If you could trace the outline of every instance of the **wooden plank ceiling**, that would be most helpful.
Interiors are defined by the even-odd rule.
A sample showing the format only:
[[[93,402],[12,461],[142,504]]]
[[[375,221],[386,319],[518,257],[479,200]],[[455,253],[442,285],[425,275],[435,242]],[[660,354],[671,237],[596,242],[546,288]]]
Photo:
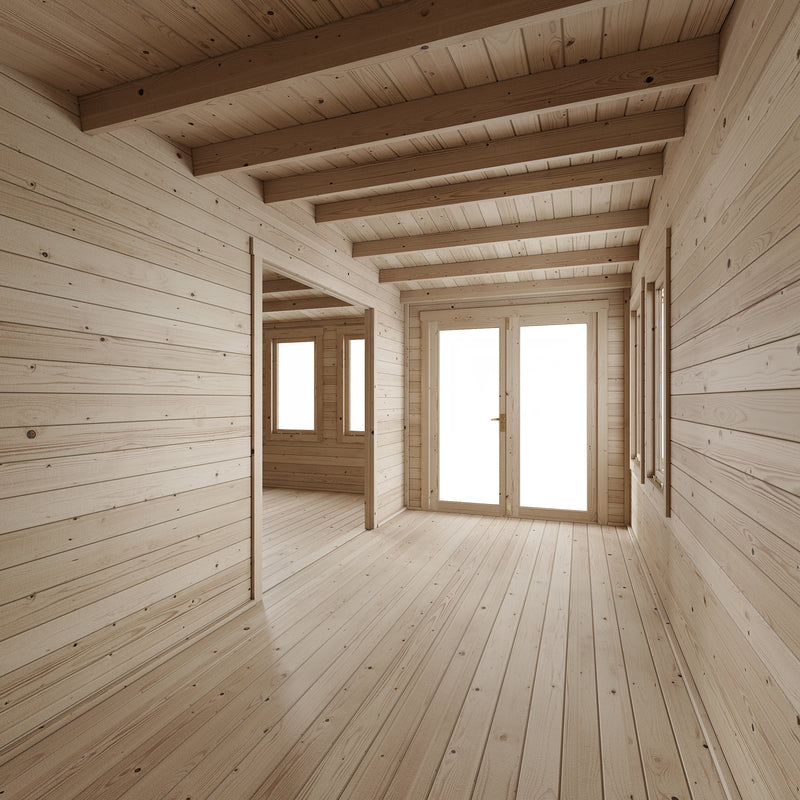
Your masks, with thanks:
[[[350,304],[346,301],[331,295],[319,289],[285,277],[265,269],[263,274],[262,291],[262,317],[265,322],[281,322],[303,320],[321,320],[348,317],[362,317],[365,311],[363,307]]]
[[[263,182],[265,203],[313,202],[318,226],[334,226],[353,243],[353,255],[376,267],[381,281],[397,283],[408,302],[478,297],[483,287],[493,296],[533,293],[545,280],[627,275],[632,269],[655,181],[662,171],[664,146],[684,133],[684,106],[694,84],[712,80],[718,70],[719,32],[733,0],[410,0],[215,0],[195,5],[159,0],[50,0],[45,4],[7,0],[0,10],[0,49],[9,65],[79,97],[83,129],[98,136],[131,125],[143,125],[192,152],[195,175],[244,172]],[[320,293],[294,286],[265,294],[265,304],[312,297]]]

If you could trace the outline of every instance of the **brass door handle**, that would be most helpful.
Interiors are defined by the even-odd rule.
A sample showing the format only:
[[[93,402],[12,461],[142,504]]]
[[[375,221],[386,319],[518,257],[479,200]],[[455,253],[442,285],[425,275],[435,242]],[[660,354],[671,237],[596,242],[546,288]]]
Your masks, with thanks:
[[[506,432],[506,414],[502,413],[498,418],[491,418],[490,422],[491,421],[498,421],[500,424],[499,428],[500,432]]]

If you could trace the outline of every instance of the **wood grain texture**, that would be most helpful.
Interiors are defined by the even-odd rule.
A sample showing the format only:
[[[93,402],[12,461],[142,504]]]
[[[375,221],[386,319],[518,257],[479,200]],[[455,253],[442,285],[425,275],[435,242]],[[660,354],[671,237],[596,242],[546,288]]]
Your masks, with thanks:
[[[612,248],[599,248],[595,250],[571,251],[535,256],[520,256],[498,259],[487,259],[471,262],[451,262],[442,264],[411,267],[399,267],[379,270],[379,282],[400,282],[412,280],[425,280],[433,278],[454,277],[512,272],[522,272],[538,269],[558,269],[566,267],[632,262],[638,258],[638,248],[635,244],[626,247]]]
[[[558,110],[582,103],[595,102],[709,80],[718,70],[719,39],[716,35],[609,58],[598,62],[562,67],[555,82],[552,75],[542,73],[362,112],[343,117],[198,147],[193,150],[194,174],[205,175],[230,171],[278,161],[380,142],[526,113]]]
[[[0,711],[0,744],[7,754],[53,730],[53,719],[68,718],[83,700],[103,698],[128,675],[139,674],[250,599],[253,580],[252,538],[246,531],[258,505],[249,488],[254,433],[247,422],[252,413],[251,302],[260,307],[262,261],[267,258],[305,286],[322,286],[375,303],[381,318],[379,375],[387,364],[386,387],[402,382],[393,365],[402,352],[401,312],[395,293],[379,287],[376,276],[346,256],[340,239],[313,235],[309,211],[289,207],[273,219],[255,187],[226,180],[202,186],[188,173],[186,152],[144,131],[93,138],[79,133],[74,101],[32,81],[3,72],[3,123],[10,159],[3,159],[2,186],[3,401],[1,421],[4,477],[0,533],[4,593],[2,683],[7,704]],[[392,425],[402,414],[402,401],[390,393],[377,426],[385,429],[379,514],[398,510],[403,454],[394,447],[403,434]],[[250,236],[266,242],[256,272],[248,262]]]
[[[795,36],[800,27],[799,10],[781,3],[737,3],[721,34],[726,52],[717,81],[689,101],[687,138],[665,152],[665,178],[651,207],[651,227],[643,236],[633,279],[657,280],[659,230],[673,228],[672,391],[672,518],[664,519],[662,498],[650,482],[633,485],[633,527],[679,641],[743,798],[798,797],[800,746],[797,724],[800,648],[796,633],[800,547],[800,485],[797,480],[798,403],[800,395],[796,301],[798,232],[796,218],[798,73]]]
[[[608,291],[612,292],[629,287],[631,278],[627,274],[594,278],[569,278],[561,279],[555,278],[542,281],[524,281],[488,286],[475,286],[455,287],[448,289],[412,290],[402,291],[400,297],[402,303],[419,303],[430,302],[435,303],[450,300],[458,301],[473,300],[479,301],[491,298],[520,298],[525,297],[534,298],[552,295],[591,294],[601,291]]]
[[[570,189],[582,186],[606,185],[660,175],[662,167],[662,158],[660,153],[629,158],[598,162],[504,177],[449,184],[428,189],[420,189],[315,205],[315,218],[317,222],[324,222],[443,206]]]
[[[265,607],[254,608],[189,646],[149,676],[130,685],[0,767],[0,785],[8,793],[39,798],[97,796],[172,798],[275,797],[299,800],[345,797],[435,798],[574,797],[570,751],[595,764],[594,779],[627,795],[648,792],[697,800],[726,800],[675,660],[630,543],[627,530],[589,525],[406,512],[375,533],[358,526],[359,509],[335,495],[271,489],[264,494]],[[571,704],[594,696],[594,709]],[[339,527],[318,524],[320,518],[340,521]]]
[[[263,313],[282,311],[304,310],[328,308],[339,308],[346,307],[350,305],[349,301],[336,298],[325,295],[316,295],[297,298],[275,299],[263,300],[261,309]]]
[[[648,223],[648,210],[644,208],[600,214],[588,214],[579,216],[548,219],[531,222],[471,229],[367,241],[353,243],[353,256],[357,258],[379,255],[459,247],[466,245],[520,240],[531,238],[551,237],[602,231],[610,231],[645,227]]]
[[[494,3],[490,9],[477,0],[440,0],[434,4],[427,0],[407,0],[403,3],[389,6],[275,40],[252,46],[180,68],[85,95],[80,98],[81,123],[83,130],[94,133],[110,130],[193,104],[342,66],[366,66],[372,62],[412,55],[422,46],[427,50],[431,45],[443,49],[474,37],[480,32],[578,13],[607,4],[598,0],[504,0]]]
[[[317,196],[351,190],[492,168],[553,158],[561,158],[590,152],[663,142],[682,136],[684,131],[684,114],[682,108],[673,108],[542,131],[459,146],[422,154],[404,155],[387,160],[355,166],[347,166],[264,180],[264,197],[266,202]]]

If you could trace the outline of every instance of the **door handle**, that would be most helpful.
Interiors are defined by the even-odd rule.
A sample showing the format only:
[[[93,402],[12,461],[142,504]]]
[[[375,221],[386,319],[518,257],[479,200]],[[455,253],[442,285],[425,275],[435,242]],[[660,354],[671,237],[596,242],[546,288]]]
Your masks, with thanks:
[[[498,418],[491,418],[490,422],[491,421],[498,421],[500,424],[499,428],[500,432],[506,432],[506,414],[502,412]]]

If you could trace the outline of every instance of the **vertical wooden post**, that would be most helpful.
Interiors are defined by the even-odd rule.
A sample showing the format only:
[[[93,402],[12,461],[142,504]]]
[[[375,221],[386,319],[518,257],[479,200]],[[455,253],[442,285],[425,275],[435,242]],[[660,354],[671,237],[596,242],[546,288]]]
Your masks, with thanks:
[[[608,310],[599,310],[596,315],[596,380],[597,440],[596,459],[597,479],[596,483],[597,491],[597,519],[600,524],[608,524],[608,362]]]
[[[501,333],[501,341],[505,344],[501,349],[501,375],[502,401],[498,411],[506,417],[506,431],[501,436],[500,485],[503,492],[501,503],[504,516],[518,517],[520,513],[520,433],[521,429],[520,410],[521,379],[519,366],[520,362],[521,336],[519,315],[505,316],[504,329]]]
[[[639,351],[637,355],[639,367],[638,381],[639,389],[637,408],[638,417],[637,424],[640,447],[639,481],[642,485],[645,481],[645,463],[647,450],[646,433],[646,406],[645,402],[646,376],[645,372],[646,364],[646,303],[645,276],[641,277],[639,292]]]
[[[377,342],[375,312],[375,308],[366,308],[364,319],[365,361],[365,528],[372,531],[377,525],[377,485],[376,446],[377,433],[376,418],[376,358]]]
[[[671,323],[671,228],[666,229],[666,244],[664,286],[665,319],[664,324],[664,384],[663,388],[664,396],[664,427],[665,431],[664,442],[664,487],[665,517],[669,518],[671,514]]]
[[[645,288],[645,305],[643,311],[643,315],[645,319],[645,349],[646,353],[644,374],[645,378],[644,394],[645,398],[645,409],[644,413],[645,425],[643,462],[645,466],[645,476],[649,479],[654,478],[656,470],[656,438],[658,434],[657,422],[656,373],[656,358],[658,347],[656,340],[656,291],[655,282],[647,281]]]
[[[263,496],[262,476],[263,464],[262,442],[263,436],[263,387],[262,383],[263,367],[262,291],[263,260],[259,252],[258,242],[251,236],[251,492],[251,598],[256,601],[262,597],[262,560],[263,526],[262,516]]]
[[[421,318],[420,324],[421,346],[421,482],[421,509],[426,510],[437,509],[438,503],[438,380],[433,380],[433,376],[438,374],[438,322],[426,320]]]
[[[410,490],[410,372],[409,360],[410,348],[410,304],[404,303],[404,392],[403,396],[404,402],[404,435],[403,439],[404,453],[404,507],[409,508]]]
[[[632,382],[632,375],[631,362],[634,357],[631,351],[633,344],[631,340],[631,290],[625,290],[623,337],[624,367],[624,378],[623,382],[624,392],[623,442],[624,450],[624,463],[626,467],[623,471],[624,501],[624,523],[631,524],[631,483],[630,458],[633,445],[631,441],[631,412],[635,388]]]

